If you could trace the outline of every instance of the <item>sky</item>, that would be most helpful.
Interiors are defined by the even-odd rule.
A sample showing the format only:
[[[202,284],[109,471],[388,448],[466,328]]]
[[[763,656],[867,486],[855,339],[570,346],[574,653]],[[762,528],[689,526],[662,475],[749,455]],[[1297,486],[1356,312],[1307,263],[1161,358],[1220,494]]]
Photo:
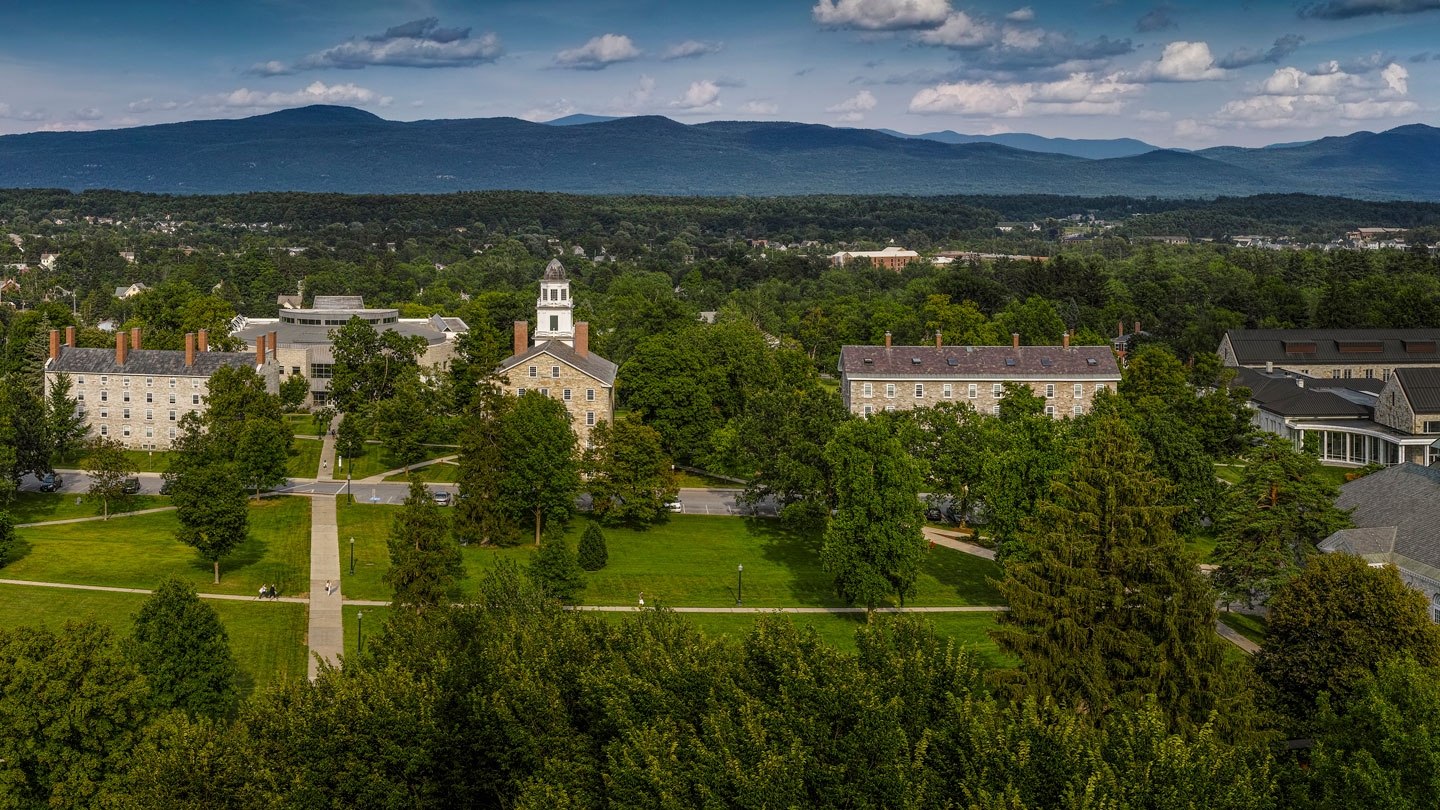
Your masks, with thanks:
[[[1141,139],[1160,146],[1265,145],[1440,120],[1440,0],[1210,0],[1077,0],[1073,2],[928,0],[729,0],[723,3],[628,0],[530,0],[524,2],[325,0],[4,0],[5,22],[0,27],[0,134],[114,128],[196,119],[241,117],[315,103],[351,105],[394,120],[514,116],[540,122],[573,113],[667,116],[686,123],[720,120],[778,120],[923,133],[947,129],[969,134],[1028,132],[1051,137]]]

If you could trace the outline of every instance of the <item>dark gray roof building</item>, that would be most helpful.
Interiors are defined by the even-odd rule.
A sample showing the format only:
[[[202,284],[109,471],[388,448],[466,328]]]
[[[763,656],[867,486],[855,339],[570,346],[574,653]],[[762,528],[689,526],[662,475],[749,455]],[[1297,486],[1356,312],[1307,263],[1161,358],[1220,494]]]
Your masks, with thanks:
[[[1396,370],[1395,375],[1397,381],[1403,390],[1406,398],[1416,413],[1429,414],[1440,413],[1440,368],[1409,368]]]
[[[193,364],[186,365],[186,352],[179,350],[128,350],[123,364],[118,363],[115,349],[80,348],[61,346],[58,359],[46,361],[45,373],[76,375],[117,375],[170,377],[209,377],[221,367],[255,366],[257,356],[252,352],[197,352],[193,354]]]
[[[1361,557],[1373,564],[1394,564],[1407,584],[1425,594],[1432,602],[1432,618],[1440,618],[1440,547],[1440,469],[1412,464],[1401,464],[1342,485],[1337,505],[1352,510],[1352,520],[1357,528],[1335,532],[1318,546],[1326,553],[1343,552]]]
[[[500,370],[504,372],[514,368],[543,353],[548,354],[608,386],[613,386],[618,366],[614,363],[591,352],[582,355],[573,348],[560,341],[545,341],[531,346],[526,352],[509,357],[501,363]]]
[[[1255,330],[1227,330],[1219,351],[1227,365],[1265,367],[1266,363],[1281,367],[1364,365],[1385,365],[1440,366],[1440,329],[1308,329],[1302,330],[1259,329]]]
[[[1024,379],[1119,379],[1120,373],[1114,354],[1109,346],[940,346],[852,346],[842,346],[838,369],[842,374],[857,378],[871,376],[897,379],[943,377],[962,377],[969,379],[1019,380]]]

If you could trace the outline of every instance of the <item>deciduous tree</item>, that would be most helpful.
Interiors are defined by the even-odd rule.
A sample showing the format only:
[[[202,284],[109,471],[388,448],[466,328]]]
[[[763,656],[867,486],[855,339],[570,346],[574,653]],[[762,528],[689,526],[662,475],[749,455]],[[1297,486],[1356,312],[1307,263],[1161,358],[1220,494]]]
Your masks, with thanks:
[[[499,419],[499,442],[505,465],[499,488],[502,504],[514,521],[533,520],[535,543],[539,546],[546,518],[563,520],[570,512],[580,483],[576,455],[576,437],[570,426],[570,416],[562,402],[532,389],[518,398]]]
[[[108,507],[111,502],[126,498],[123,491],[126,480],[138,472],[137,467],[127,454],[123,445],[117,440],[103,436],[97,436],[88,441],[84,469],[91,481],[88,495],[101,498],[105,517],[108,521]]]
[[[171,493],[179,524],[176,533],[177,540],[194,548],[213,565],[215,584],[220,582],[220,559],[240,545],[248,535],[248,515],[245,489],[230,464],[215,464],[187,470],[176,478]]]
[[[591,446],[583,455],[583,470],[588,476],[585,485],[592,497],[594,515],[607,525],[626,524],[633,526],[648,526],[666,515],[666,505],[678,492],[678,486],[669,457],[664,452],[659,434],[635,418],[619,420],[613,427],[604,419],[591,429]]]
[[[174,576],[163,579],[135,614],[127,650],[146,678],[154,706],[159,710],[180,709],[190,716],[224,717],[233,709],[237,699],[236,678],[238,670],[225,629],[215,609],[198,598],[194,586]]]

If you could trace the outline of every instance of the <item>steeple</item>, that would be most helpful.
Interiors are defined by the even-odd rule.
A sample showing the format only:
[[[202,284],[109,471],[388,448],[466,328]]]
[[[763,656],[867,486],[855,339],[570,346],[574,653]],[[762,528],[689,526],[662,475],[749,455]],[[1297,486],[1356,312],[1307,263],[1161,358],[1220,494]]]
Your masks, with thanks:
[[[546,267],[540,286],[540,295],[537,301],[537,312],[535,338],[536,343],[553,340],[559,341],[573,347],[574,341],[573,302],[565,269],[558,259],[552,259]]]

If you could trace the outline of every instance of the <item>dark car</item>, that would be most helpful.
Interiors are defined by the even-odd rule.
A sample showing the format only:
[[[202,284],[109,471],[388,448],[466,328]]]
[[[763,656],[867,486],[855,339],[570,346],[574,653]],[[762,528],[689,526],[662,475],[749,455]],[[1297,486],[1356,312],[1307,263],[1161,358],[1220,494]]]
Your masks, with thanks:
[[[44,475],[40,480],[39,492],[57,492],[63,484],[63,479],[60,474],[51,472]]]
[[[158,493],[164,495],[171,495],[174,487],[174,479],[170,478],[164,478]]]
[[[437,491],[432,494],[434,502],[437,506],[444,507],[451,506],[452,500],[450,493],[446,491]]]
[[[141,489],[140,479],[133,477],[125,480],[122,486],[122,493],[126,495],[131,495],[138,494]]]

